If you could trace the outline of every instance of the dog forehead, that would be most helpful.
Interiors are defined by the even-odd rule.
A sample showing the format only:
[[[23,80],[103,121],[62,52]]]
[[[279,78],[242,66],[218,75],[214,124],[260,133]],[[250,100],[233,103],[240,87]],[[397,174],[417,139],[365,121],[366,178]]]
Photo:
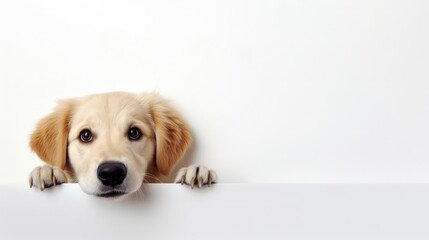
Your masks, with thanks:
[[[83,121],[87,119],[100,120],[100,121],[105,120],[126,121],[131,118],[138,118],[140,119],[148,114],[149,110],[147,106],[140,101],[136,95],[128,93],[114,92],[116,93],[110,93],[87,96],[78,100],[75,109],[74,120],[79,121]]]

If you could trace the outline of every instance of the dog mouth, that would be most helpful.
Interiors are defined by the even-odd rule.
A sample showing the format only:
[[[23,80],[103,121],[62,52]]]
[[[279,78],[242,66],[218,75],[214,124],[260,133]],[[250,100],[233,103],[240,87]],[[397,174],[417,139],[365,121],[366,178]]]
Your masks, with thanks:
[[[126,192],[114,190],[106,192],[103,193],[97,194],[96,195],[97,197],[108,198],[113,198],[121,196],[126,194]]]

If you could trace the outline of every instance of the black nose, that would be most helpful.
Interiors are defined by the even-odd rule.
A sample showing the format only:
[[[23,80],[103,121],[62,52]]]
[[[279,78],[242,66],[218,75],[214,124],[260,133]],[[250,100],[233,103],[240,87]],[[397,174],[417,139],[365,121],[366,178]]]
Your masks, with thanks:
[[[127,174],[127,170],[126,166],[122,163],[118,162],[105,162],[101,164],[100,164],[97,169],[97,174],[98,178],[104,185],[109,186],[115,186],[121,184],[125,178]]]

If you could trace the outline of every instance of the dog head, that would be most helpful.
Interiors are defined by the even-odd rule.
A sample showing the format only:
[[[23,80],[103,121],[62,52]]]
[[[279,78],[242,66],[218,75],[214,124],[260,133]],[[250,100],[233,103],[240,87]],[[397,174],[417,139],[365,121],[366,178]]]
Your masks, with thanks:
[[[175,165],[183,156],[191,142],[191,136],[189,130],[175,111],[157,93],[148,93],[137,95],[129,93],[116,92],[89,96],[61,101],[54,112],[42,119],[31,136],[30,145],[33,151],[44,161],[52,166],[58,167],[74,175],[82,189],[89,194],[105,197],[125,196],[139,190],[144,180],[150,182],[152,178],[163,175],[168,176]]]

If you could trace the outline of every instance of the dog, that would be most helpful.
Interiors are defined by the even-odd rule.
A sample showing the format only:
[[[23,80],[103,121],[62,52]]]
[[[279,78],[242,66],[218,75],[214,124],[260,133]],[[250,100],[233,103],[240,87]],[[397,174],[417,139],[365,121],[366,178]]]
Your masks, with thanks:
[[[71,99],[61,100],[52,113],[40,120],[35,130],[30,137],[30,147],[47,165],[37,167],[31,172],[29,180],[30,187],[36,187],[42,190],[63,183],[78,183],[83,191],[91,195],[107,198],[118,198],[132,195],[140,190],[143,183],[168,182],[172,170],[182,158],[193,141],[189,129],[176,111],[170,106],[168,102],[157,93],[153,92],[138,94],[123,92],[111,92]],[[215,172],[203,166],[193,165],[179,169],[174,182],[199,187],[217,182],[217,176]]]

